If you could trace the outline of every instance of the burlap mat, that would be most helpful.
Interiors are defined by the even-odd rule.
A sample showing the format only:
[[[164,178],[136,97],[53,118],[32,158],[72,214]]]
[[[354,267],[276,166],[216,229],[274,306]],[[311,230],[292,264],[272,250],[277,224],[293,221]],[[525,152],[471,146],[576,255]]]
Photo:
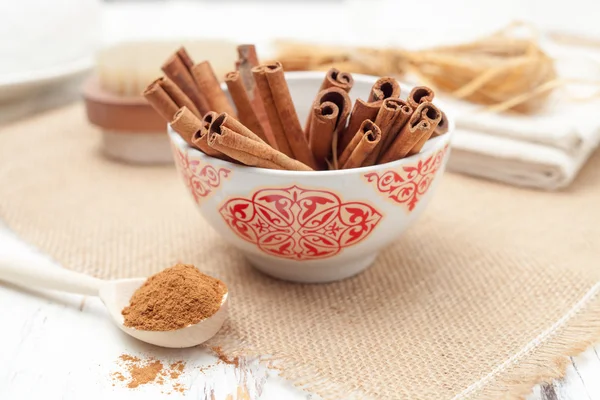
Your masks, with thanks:
[[[106,160],[99,151],[99,133],[87,124],[81,106],[66,108],[0,131],[0,215],[14,231],[70,268],[107,278],[148,275],[179,260],[192,263],[224,280],[230,286],[232,306],[229,322],[216,341],[234,349],[233,343],[244,343],[249,351],[272,355],[292,382],[329,398],[365,398],[388,399],[518,398],[527,394],[535,383],[562,375],[566,357],[582,350],[600,334],[600,316],[598,252],[600,248],[600,156],[596,154],[569,192],[545,193],[513,188],[446,173],[441,187],[418,224],[382,254],[374,266],[357,277],[328,285],[303,285],[280,282],[256,272],[202,220],[173,167],[137,167]]]

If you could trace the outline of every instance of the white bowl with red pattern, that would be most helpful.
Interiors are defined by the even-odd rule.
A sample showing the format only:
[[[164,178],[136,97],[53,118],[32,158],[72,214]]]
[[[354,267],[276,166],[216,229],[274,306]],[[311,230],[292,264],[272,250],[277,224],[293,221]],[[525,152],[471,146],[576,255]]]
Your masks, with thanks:
[[[448,132],[428,141],[419,154],[382,165],[346,170],[304,172],[273,170],[243,166],[210,157],[190,147],[169,126],[169,133],[178,171],[203,216],[221,236],[243,254],[254,267],[273,277],[296,282],[330,282],[353,276],[374,263],[379,252],[388,245],[403,246],[400,236],[421,214],[434,194],[445,169],[455,122],[450,118]],[[325,74],[320,72],[290,72],[286,77],[300,120],[304,121]],[[353,101],[358,97],[366,99],[377,77],[354,75],[355,84],[349,95]],[[403,84],[400,98],[406,96],[411,88]]]

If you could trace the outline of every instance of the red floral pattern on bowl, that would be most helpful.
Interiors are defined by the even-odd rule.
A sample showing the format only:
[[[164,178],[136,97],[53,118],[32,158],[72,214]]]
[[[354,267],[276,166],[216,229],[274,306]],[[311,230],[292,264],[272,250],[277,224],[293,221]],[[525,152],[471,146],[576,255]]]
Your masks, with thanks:
[[[256,245],[262,251],[273,256],[297,260],[310,260],[326,258],[336,255],[344,248],[359,243],[369,235],[381,220],[382,214],[372,206],[364,202],[344,202],[332,191],[307,189],[296,186],[286,188],[273,188],[258,190],[249,198],[238,197],[228,200],[219,210],[222,217],[233,231],[241,238]]]
[[[376,190],[387,198],[399,204],[405,205],[410,213],[428,190],[442,164],[448,148],[448,144],[444,148],[432,154],[428,157],[424,159],[419,159],[417,163],[412,165],[401,165],[398,170],[389,170],[382,172],[373,172],[364,174],[365,181],[375,184]]]
[[[216,168],[209,164],[203,164],[199,159],[189,159],[187,152],[182,151],[173,145],[175,164],[187,187],[190,191],[196,203],[200,203],[201,200],[209,195],[220,186],[223,179],[228,178],[232,171],[225,168]]]

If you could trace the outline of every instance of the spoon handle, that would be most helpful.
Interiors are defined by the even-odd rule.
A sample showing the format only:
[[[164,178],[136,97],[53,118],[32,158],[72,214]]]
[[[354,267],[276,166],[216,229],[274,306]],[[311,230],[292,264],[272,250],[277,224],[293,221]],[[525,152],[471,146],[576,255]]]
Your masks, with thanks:
[[[0,252],[0,280],[12,283],[27,288],[36,288],[49,289],[85,295],[89,295],[98,296],[99,290],[104,281],[85,274],[74,272],[61,267],[41,256],[26,256],[4,252]]]

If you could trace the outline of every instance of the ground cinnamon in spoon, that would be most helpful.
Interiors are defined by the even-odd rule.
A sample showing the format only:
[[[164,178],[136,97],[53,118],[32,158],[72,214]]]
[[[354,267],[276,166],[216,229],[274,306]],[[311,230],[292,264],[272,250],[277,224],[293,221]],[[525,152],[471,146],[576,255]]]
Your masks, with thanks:
[[[192,265],[178,264],[150,277],[133,295],[128,306],[122,310],[125,326],[142,330],[157,331],[166,331],[179,329],[199,322],[204,319],[213,315],[219,310],[224,295],[227,291],[224,283],[217,279],[204,274]]]

